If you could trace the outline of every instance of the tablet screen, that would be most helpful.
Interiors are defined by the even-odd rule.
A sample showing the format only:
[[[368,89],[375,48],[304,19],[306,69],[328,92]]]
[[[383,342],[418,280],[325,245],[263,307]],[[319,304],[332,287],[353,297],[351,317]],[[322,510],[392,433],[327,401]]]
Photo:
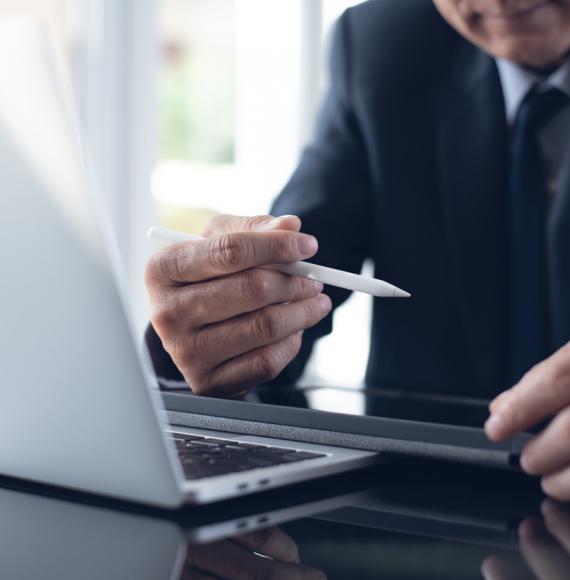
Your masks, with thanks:
[[[371,416],[475,428],[482,428],[489,415],[488,401],[481,399],[463,398],[448,396],[404,393],[377,388],[348,388],[324,386],[314,387],[266,387],[262,386],[253,389],[242,398],[246,401],[349,414],[359,416]],[[534,431],[540,430],[541,424]]]

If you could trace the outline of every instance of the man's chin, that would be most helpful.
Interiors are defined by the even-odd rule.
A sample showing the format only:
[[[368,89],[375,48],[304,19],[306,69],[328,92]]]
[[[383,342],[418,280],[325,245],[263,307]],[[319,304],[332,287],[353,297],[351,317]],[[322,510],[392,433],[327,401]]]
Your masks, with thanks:
[[[568,54],[568,50],[564,50],[554,51],[550,45],[545,45],[543,38],[535,39],[527,37],[521,38],[504,38],[492,48],[492,55],[499,58],[508,60],[527,67],[539,70],[546,70],[554,68],[562,64]]]

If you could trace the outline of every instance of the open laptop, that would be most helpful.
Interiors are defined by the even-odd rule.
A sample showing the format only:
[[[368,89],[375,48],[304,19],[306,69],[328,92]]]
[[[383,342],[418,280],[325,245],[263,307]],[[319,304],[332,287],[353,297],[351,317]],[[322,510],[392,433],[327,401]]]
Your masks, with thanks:
[[[180,429],[176,434],[169,433],[157,388],[144,369],[116,280],[120,277],[103,214],[87,178],[69,85],[61,57],[39,25],[19,19],[2,22],[0,33],[0,153],[0,258],[2,263],[0,345],[2,387],[0,391],[0,474],[33,480],[172,508],[185,502],[204,503],[368,465],[377,460],[377,453],[249,436]]]
[[[377,451],[418,454],[509,467],[529,436],[495,446],[484,437],[481,420],[460,403],[443,422],[429,411],[428,401],[395,400],[407,413],[348,414],[354,407],[390,409],[389,393],[345,392],[332,409],[311,391],[255,389],[246,401],[224,400],[173,393],[165,395],[167,414],[154,380],[145,371],[124,306],[121,278],[108,226],[86,173],[70,90],[62,61],[41,29],[27,20],[4,22],[0,34],[0,237],[2,317],[0,327],[1,378],[0,403],[0,474],[172,508],[185,503],[205,503],[369,465],[380,460]],[[484,416],[484,405],[476,401],[473,408]],[[367,400],[354,406],[353,399]]]

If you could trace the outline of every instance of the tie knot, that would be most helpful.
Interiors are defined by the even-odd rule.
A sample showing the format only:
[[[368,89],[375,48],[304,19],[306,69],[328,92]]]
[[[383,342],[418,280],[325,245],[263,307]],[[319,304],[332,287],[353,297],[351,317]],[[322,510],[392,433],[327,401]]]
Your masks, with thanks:
[[[517,117],[517,125],[526,127],[528,129],[535,129],[542,124],[546,122],[567,104],[570,103],[570,97],[558,88],[552,87],[544,90],[536,85],[527,95],[521,105]]]

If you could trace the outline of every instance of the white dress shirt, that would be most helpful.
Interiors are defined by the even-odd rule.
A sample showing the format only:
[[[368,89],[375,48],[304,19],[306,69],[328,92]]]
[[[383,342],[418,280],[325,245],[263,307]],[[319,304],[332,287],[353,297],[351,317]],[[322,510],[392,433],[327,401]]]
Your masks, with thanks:
[[[544,159],[547,178],[547,190],[553,196],[557,193],[564,168],[565,161],[570,148],[570,57],[562,66],[549,76],[545,78],[509,61],[497,59],[497,65],[504,96],[507,122],[513,127],[520,106],[526,95],[535,85],[540,84],[543,89],[554,87],[565,93],[569,98],[569,103],[548,120],[539,132],[539,138]]]

